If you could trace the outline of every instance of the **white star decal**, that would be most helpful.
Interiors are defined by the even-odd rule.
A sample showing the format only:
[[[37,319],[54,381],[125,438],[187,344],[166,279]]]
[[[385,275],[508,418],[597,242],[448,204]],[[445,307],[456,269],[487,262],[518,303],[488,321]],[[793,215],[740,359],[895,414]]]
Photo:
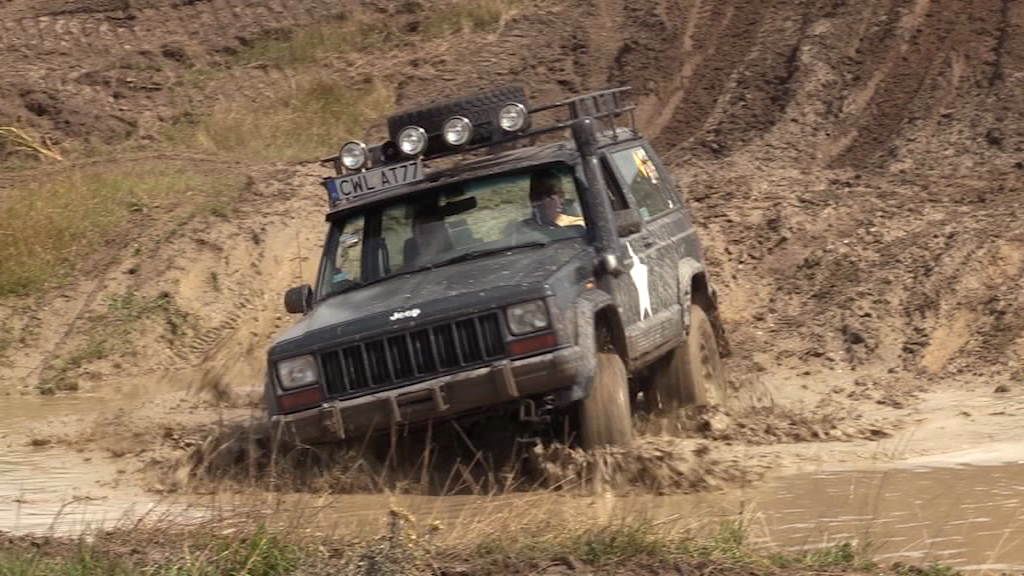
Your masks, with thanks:
[[[633,250],[629,242],[626,242],[633,264],[629,272],[634,284],[637,288],[641,319],[642,320],[647,316],[652,315],[649,290],[648,285],[648,266],[642,263],[637,255]]]

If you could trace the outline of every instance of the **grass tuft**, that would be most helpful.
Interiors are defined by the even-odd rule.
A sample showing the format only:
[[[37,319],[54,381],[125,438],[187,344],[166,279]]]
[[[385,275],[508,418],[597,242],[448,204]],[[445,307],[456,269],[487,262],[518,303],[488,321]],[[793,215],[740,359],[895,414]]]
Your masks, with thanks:
[[[270,527],[260,514],[209,521],[191,526],[137,524],[95,534],[89,541],[56,538],[8,537],[0,541],[0,576],[72,575],[77,576],[146,574],[152,576],[276,576],[284,574],[406,576],[441,574],[538,574],[551,567],[570,567],[573,573],[694,573],[745,576],[749,574],[797,575],[891,573],[903,576],[951,576],[958,571],[942,564],[884,566],[870,561],[862,547],[848,543],[817,550],[791,552],[760,548],[752,543],[741,521],[727,520],[709,534],[675,528],[641,519],[621,518],[610,522],[545,518],[521,518],[519,514],[488,516],[468,525],[446,528],[433,523],[421,527],[415,518],[401,509],[391,508],[380,530],[358,536],[345,530],[360,527],[349,523],[337,524],[333,533],[312,532],[308,522]]]
[[[357,12],[343,19],[316,24],[284,36],[269,37],[257,42],[238,56],[241,66],[269,66],[281,69],[287,69],[318,64],[333,57],[356,54],[393,46],[404,37],[383,16]]]
[[[575,557],[588,564],[595,566],[605,566],[628,559],[640,557],[663,560],[671,556],[671,542],[660,536],[653,524],[645,521],[635,522],[619,522],[586,529],[570,539],[569,548]]]
[[[432,11],[427,18],[422,28],[424,33],[429,37],[445,37],[457,34],[469,34],[490,33],[496,31],[518,3],[499,0],[460,0],[441,7]]]

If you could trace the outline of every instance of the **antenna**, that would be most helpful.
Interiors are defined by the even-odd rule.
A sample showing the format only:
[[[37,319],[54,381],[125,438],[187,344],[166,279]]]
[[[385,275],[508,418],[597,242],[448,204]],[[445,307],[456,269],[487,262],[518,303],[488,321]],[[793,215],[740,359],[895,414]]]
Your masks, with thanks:
[[[298,282],[299,284],[303,283],[304,279],[302,269],[302,262],[301,243],[298,230],[295,231],[296,243],[297,254],[298,268]]]

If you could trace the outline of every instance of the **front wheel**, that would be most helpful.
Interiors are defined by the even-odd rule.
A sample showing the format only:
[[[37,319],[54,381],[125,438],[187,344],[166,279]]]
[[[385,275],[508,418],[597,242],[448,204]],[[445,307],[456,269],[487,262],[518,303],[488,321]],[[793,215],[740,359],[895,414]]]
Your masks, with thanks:
[[[597,352],[597,364],[595,378],[588,397],[580,402],[580,438],[582,447],[588,450],[604,446],[629,446],[633,441],[633,435],[628,377],[625,366],[620,356],[613,351]]]
[[[646,405],[649,410],[670,410],[689,405],[717,405],[726,403],[727,384],[725,373],[713,327],[702,307],[696,304],[690,304],[690,321],[686,340],[678,346],[664,358],[659,361],[652,374],[644,394],[647,399]]]

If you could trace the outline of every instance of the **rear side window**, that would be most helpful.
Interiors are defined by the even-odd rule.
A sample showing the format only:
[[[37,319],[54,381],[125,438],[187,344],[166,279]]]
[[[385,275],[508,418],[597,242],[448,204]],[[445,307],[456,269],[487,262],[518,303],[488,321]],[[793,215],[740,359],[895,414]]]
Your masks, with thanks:
[[[613,163],[623,182],[629,189],[637,201],[639,210],[643,219],[647,220],[675,206],[675,202],[667,195],[661,181],[661,177],[654,163],[642,146],[637,146],[609,154]]]

